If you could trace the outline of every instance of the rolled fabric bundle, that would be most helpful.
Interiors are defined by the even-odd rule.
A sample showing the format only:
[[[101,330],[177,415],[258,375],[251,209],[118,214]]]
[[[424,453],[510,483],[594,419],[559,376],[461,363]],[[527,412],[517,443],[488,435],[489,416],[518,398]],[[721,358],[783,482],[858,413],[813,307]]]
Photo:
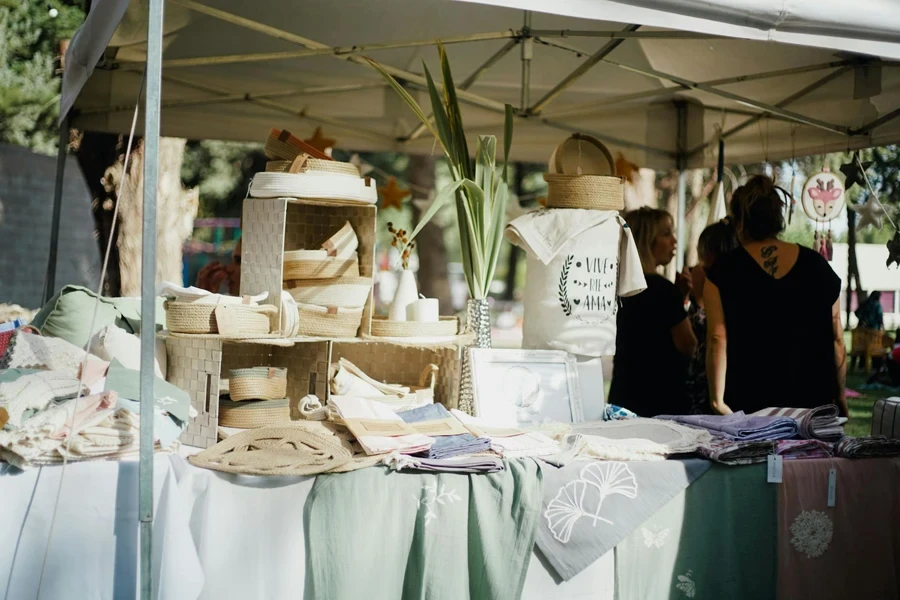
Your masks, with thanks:
[[[835,443],[844,437],[843,424],[847,422],[846,417],[840,417],[838,407],[832,403],[811,409],[799,408],[785,408],[771,407],[755,412],[752,416],[769,416],[788,417],[797,420],[800,426],[799,437],[806,439],[816,439]]]

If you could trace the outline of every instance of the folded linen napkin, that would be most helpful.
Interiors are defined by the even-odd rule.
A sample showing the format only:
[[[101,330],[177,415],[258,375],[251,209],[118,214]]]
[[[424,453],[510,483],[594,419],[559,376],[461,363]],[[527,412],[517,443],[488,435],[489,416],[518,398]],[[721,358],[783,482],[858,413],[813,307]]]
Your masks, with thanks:
[[[496,437],[491,439],[491,449],[506,458],[536,457],[558,455],[561,451],[560,444],[542,433],[532,431],[509,437]]]
[[[863,437],[845,437],[835,445],[835,455],[839,457],[852,459],[857,458],[887,457],[900,456],[900,440],[889,439],[883,436],[867,436]]]
[[[805,439],[801,440],[781,440],[776,443],[776,454],[782,456],[784,460],[808,459],[829,458],[833,456],[833,444],[821,440],[813,439]]]
[[[459,457],[452,459],[431,459],[404,455],[394,451],[383,459],[382,463],[394,470],[399,471],[409,469],[421,471],[469,474],[488,473],[493,473],[505,470],[501,458],[488,456]]]
[[[427,451],[434,443],[436,439],[416,433],[396,436],[368,435],[357,435],[356,439],[367,455],[386,454],[395,451],[405,454],[412,454]],[[338,398],[333,396],[330,400],[330,404],[344,421],[358,419],[373,421],[398,422],[403,423],[402,419],[387,406],[378,402],[361,398],[345,397]]]
[[[848,421],[845,417],[840,417],[838,407],[832,403],[811,409],[799,408],[783,408],[771,407],[755,412],[751,416],[776,416],[793,418],[800,424],[799,437],[806,439],[816,439],[835,443],[844,437],[843,425]]]
[[[481,452],[490,450],[491,442],[490,438],[478,438],[469,433],[444,436],[436,436],[434,443],[423,458],[435,460],[446,459],[456,456]],[[422,407],[398,413],[405,423],[414,423],[455,418],[442,404],[431,404]]]
[[[799,430],[799,425],[796,420],[788,417],[770,416],[751,416],[745,415],[742,410],[730,415],[661,415],[654,418],[675,421],[682,424],[703,428],[729,439],[737,441],[774,440],[790,439],[796,436]]]

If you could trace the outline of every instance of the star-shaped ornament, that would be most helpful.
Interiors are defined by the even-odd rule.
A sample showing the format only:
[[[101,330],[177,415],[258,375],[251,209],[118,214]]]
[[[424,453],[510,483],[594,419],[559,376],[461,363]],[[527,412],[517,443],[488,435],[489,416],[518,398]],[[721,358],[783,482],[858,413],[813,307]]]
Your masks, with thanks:
[[[353,154],[348,162],[356,166],[360,173],[360,175],[364,177],[375,169],[368,163],[363,163],[359,155],[357,154]]]
[[[893,264],[900,266],[900,231],[897,231],[891,240],[887,242],[887,247],[889,255],[886,262],[886,266],[889,267]]]
[[[376,188],[382,200],[381,206],[382,210],[390,208],[402,209],[402,200],[411,195],[411,191],[400,189],[397,184],[396,178],[391,177],[386,186]]]
[[[849,208],[857,213],[858,220],[856,226],[857,231],[860,231],[866,227],[871,225],[880,230],[882,227],[882,218],[885,214],[885,208],[879,203],[870,194],[865,203],[857,205],[850,204]]]
[[[844,187],[848,192],[852,186],[857,184],[861,187],[866,188],[864,172],[874,164],[871,160],[863,163],[858,162],[856,153],[854,156],[850,163],[841,165],[840,170],[845,175],[845,180]],[[862,166],[860,169],[860,163]]]
[[[337,144],[337,140],[332,138],[326,138],[322,132],[321,127],[317,127],[314,132],[313,136],[310,138],[303,141],[321,151],[326,153]]]

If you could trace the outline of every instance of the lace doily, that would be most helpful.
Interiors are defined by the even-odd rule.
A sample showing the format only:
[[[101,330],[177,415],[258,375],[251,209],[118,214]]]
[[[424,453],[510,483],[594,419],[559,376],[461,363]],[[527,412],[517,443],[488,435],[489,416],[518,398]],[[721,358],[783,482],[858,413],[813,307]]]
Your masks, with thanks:
[[[801,512],[795,519],[789,529],[792,535],[791,542],[797,551],[805,554],[809,558],[818,558],[826,552],[832,540],[833,534],[833,525],[829,516],[824,512],[812,510]]]

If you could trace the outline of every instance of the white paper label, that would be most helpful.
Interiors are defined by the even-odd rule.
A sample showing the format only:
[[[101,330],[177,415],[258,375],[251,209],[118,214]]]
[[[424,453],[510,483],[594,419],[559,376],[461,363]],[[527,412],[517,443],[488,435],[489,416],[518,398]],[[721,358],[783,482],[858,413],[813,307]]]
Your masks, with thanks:
[[[768,455],[768,471],[767,482],[772,483],[782,483],[783,461],[782,456],[778,455]]]
[[[828,490],[827,507],[835,507],[836,503],[836,469],[832,467],[829,471]]]

